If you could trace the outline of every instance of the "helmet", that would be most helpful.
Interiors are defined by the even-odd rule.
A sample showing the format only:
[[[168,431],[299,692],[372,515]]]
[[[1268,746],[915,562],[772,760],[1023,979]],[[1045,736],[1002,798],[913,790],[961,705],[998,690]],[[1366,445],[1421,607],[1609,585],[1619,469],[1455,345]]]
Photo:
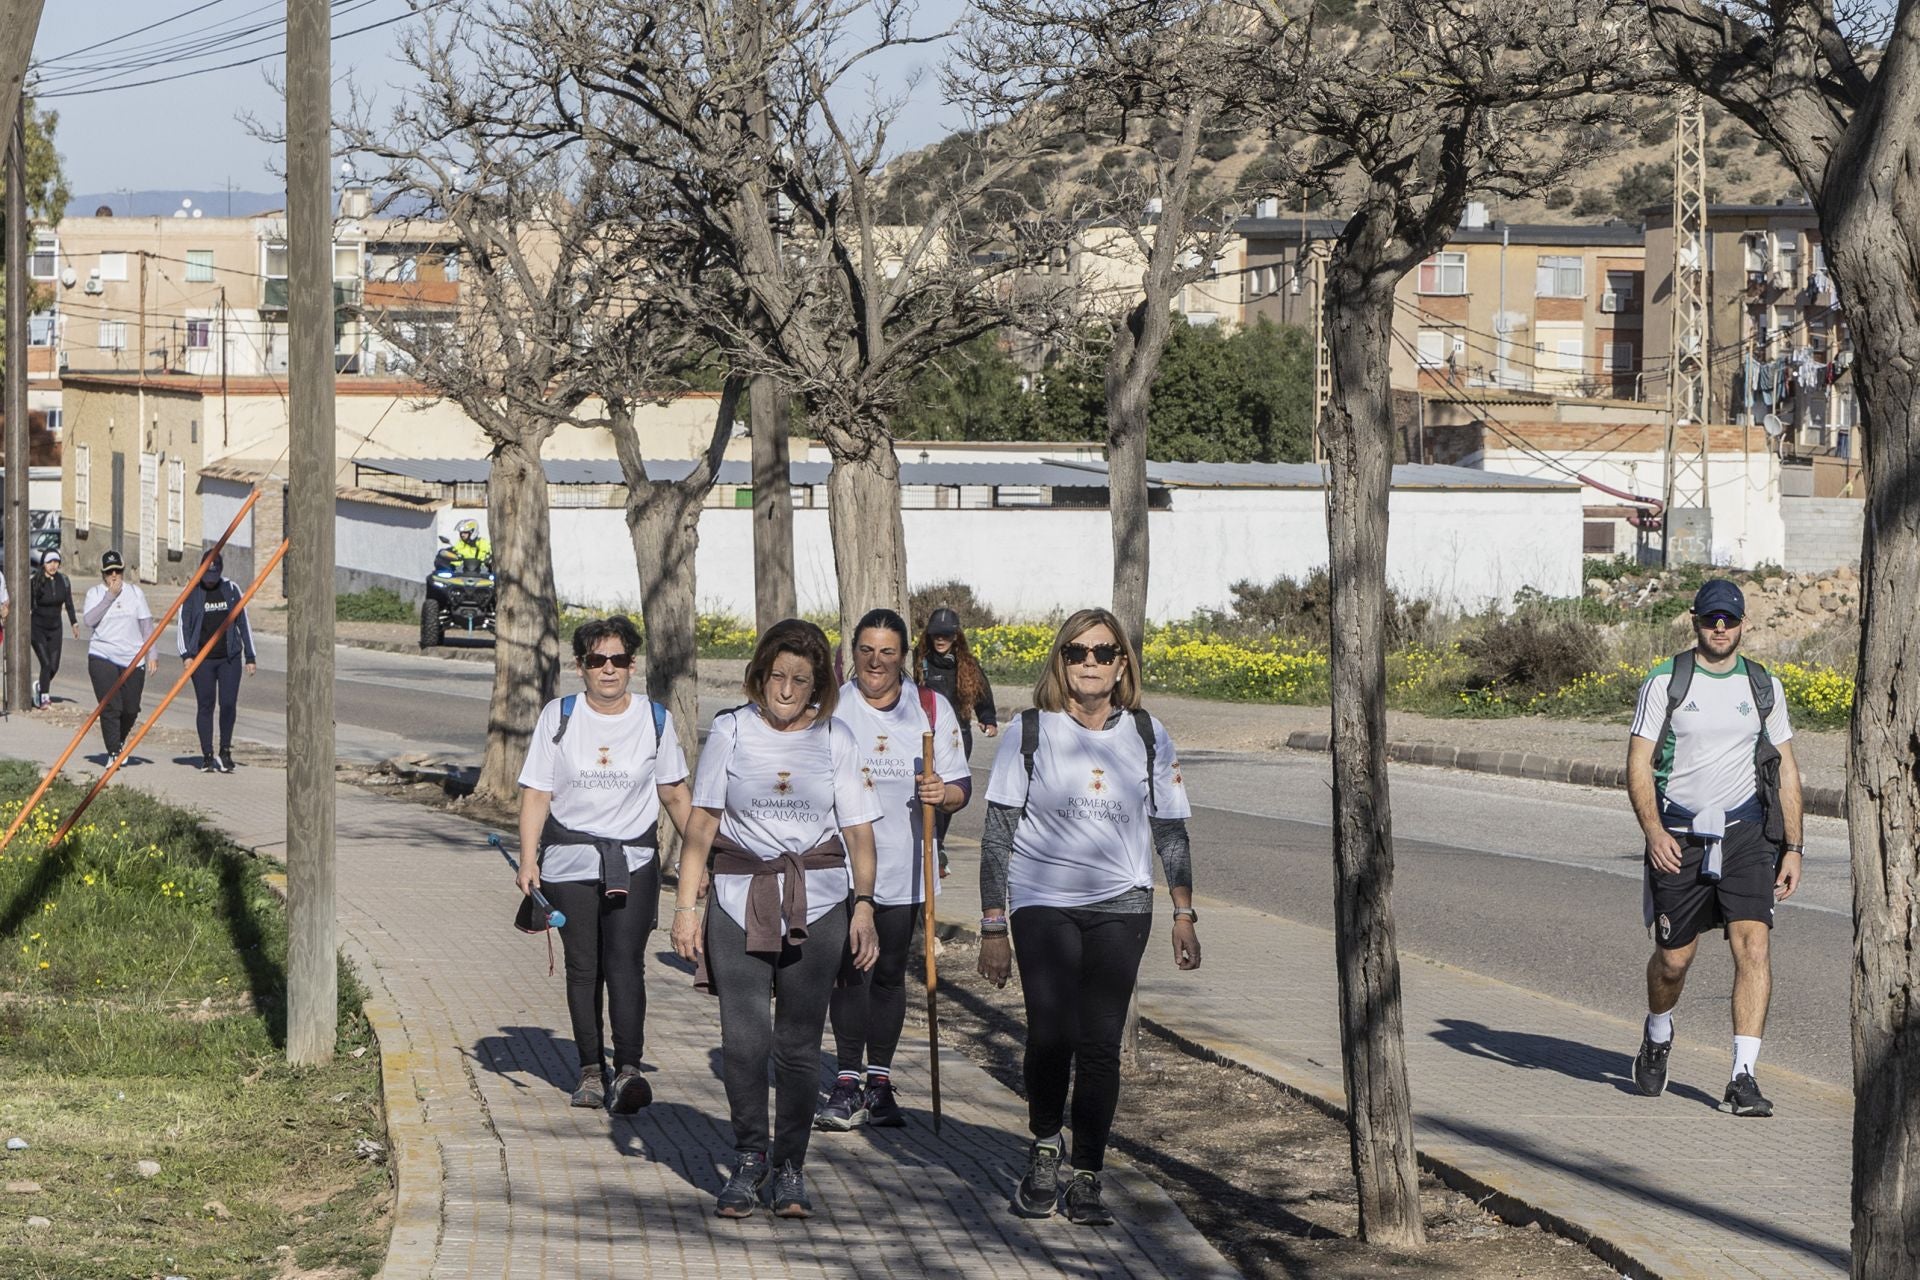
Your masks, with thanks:
[[[459,522],[456,526],[456,531],[461,539],[470,541],[475,539],[478,534],[478,524],[476,520],[466,519]]]

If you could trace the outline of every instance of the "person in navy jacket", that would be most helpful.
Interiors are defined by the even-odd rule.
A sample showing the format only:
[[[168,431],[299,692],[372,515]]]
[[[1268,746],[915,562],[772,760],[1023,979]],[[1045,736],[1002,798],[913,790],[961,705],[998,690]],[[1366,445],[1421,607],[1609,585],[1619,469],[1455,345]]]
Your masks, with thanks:
[[[230,749],[242,671],[251,676],[256,670],[256,656],[250,625],[241,604],[242,588],[223,576],[223,559],[217,554],[208,562],[196,590],[189,592],[180,610],[179,651],[183,661],[191,659],[230,613],[236,616],[192,677],[197,701],[197,725],[202,754],[201,771],[231,773],[235,767]],[[219,750],[216,758],[212,740],[216,705],[219,713]]]

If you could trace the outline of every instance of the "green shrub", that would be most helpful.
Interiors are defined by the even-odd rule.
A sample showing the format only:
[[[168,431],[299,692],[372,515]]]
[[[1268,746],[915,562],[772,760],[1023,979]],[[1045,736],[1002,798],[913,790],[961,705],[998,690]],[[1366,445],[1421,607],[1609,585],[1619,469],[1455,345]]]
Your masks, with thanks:
[[[375,587],[359,592],[343,594],[336,597],[336,618],[341,621],[374,622],[415,622],[419,616],[418,608],[404,599],[392,590],[384,587]]]
[[[1230,586],[1233,603],[1229,612],[1204,611],[1195,625],[1228,635],[1293,638],[1325,648],[1330,644],[1333,594],[1330,576],[1323,566],[1312,571],[1303,582],[1282,578],[1263,585],[1245,579]],[[1431,603],[1424,600],[1405,602],[1389,590],[1387,643],[1394,648],[1424,637],[1432,621]]]
[[[956,579],[924,585],[911,590],[909,600],[909,623],[915,637],[921,633],[934,610],[943,607],[952,609],[959,615],[962,627],[970,634],[974,629],[1000,625],[1001,620],[991,607],[980,601],[970,585]]]
[[[1472,667],[1465,686],[1471,691],[1491,691],[1507,697],[1527,698],[1551,693],[1601,666],[1605,651],[1598,629],[1589,623],[1531,600],[1507,617],[1488,618],[1461,639],[1458,646]]]

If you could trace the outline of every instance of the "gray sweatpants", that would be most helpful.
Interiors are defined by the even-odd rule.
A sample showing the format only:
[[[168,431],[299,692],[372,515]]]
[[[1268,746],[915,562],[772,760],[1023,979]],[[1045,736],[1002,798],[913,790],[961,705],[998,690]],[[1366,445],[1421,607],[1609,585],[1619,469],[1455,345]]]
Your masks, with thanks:
[[[771,1164],[803,1166],[818,1101],[822,1042],[827,1011],[847,940],[847,906],[842,902],[810,926],[805,944],[785,947],[779,956],[747,953],[745,930],[717,907],[710,912],[707,931],[708,965],[720,1002],[724,1079],[737,1151],[768,1152]],[[774,1068],[774,1127],[770,1136],[767,1077],[769,1060]]]

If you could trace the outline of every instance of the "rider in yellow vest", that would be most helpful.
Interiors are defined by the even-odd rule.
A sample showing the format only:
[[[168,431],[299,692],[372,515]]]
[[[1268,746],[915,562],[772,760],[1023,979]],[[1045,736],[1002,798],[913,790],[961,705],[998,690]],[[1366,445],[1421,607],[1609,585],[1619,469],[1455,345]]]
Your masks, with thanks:
[[[457,561],[473,559],[487,564],[491,559],[491,543],[487,538],[480,536],[477,521],[468,519],[460,521],[456,528],[456,540],[449,549],[451,558]]]

